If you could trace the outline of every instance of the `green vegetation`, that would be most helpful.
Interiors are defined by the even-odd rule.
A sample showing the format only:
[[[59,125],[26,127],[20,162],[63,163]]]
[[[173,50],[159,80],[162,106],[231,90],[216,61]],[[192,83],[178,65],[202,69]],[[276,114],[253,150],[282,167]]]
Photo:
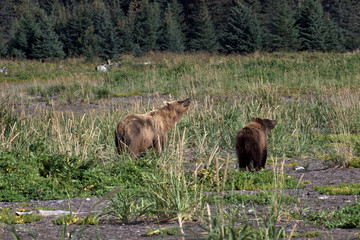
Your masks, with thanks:
[[[360,167],[360,163],[359,159],[360,153],[360,137],[356,135],[348,133],[344,133],[340,134],[326,134],[317,136],[329,149],[325,156],[320,156],[319,158],[324,160],[327,165],[331,166],[354,167]]]
[[[262,171],[252,173],[247,171],[239,171],[236,169],[229,169],[227,173],[228,177],[225,186],[225,190],[265,190],[274,189],[274,173],[269,170],[260,170]],[[216,180],[215,178],[216,174],[214,168],[210,168],[204,175],[200,170],[200,177],[199,182],[204,181],[204,186],[208,189],[216,189]],[[292,189],[297,187],[298,182],[295,178],[285,175],[283,189]],[[219,178],[222,182],[224,175],[224,171],[219,171]]]
[[[237,204],[239,203],[244,204],[248,203],[252,204],[265,205],[270,203],[271,202],[272,194],[269,192],[264,192],[266,191],[258,193],[253,194],[233,193],[227,193],[224,195],[219,196],[222,197],[221,198],[223,202],[227,204]],[[209,204],[212,203],[216,203],[216,201],[219,201],[218,197],[220,197],[215,194],[211,194],[206,200]],[[294,203],[298,200],[297,199],[293,197],[284,195],[282,197],[287,204]]]
[[[345,206],[338,210],[328,211],[320,210],[320,211],[308,213],[305,217],[300,218],[309,222],[308,223],[314,224],[318,226],[321,226],[325,228],[355,228],[360,229],[360,217],[359,213],[360,209],[360,202],[353,205]]]
[[[154,229],[150,229],[144,234],[147,236],[159,235],[163,236],[170,235],[174,235],[178,234],[179,230],[177,227],[163,227],[165,228]]]
[[[58,225],[69,225],[74,223],[78,221],[79,219],[80,218],[73,216],[75,215],[69,214],[71,215],[67,215],[60,217],[57,218],[52,220],[53,224]]]
[[[360,193],[360,184],[356,183],[350,184],[341,183],[336,186],[331,185],[321,186],[315,186],[313,187],[316,192],[317,190],[320,194],[333,195],[359,195]]]
[[[89,215],[89,216],[82,218],[81,218],[75,223],[78,225],[98,225],[99,221],[99,216],[95,215]]]
[[[312,238],[319,237],[320,236],[319,232],[308,232],[304,234],[305,237]]]
[[[39,221],[43,218],[40,216],[39,216],[31,214],[25,214],[19,215],[17,216],[11,209],[5,208],[7,209],[0,208],[0,223],[11,224],[17,224],[30,223],[35,221]]]

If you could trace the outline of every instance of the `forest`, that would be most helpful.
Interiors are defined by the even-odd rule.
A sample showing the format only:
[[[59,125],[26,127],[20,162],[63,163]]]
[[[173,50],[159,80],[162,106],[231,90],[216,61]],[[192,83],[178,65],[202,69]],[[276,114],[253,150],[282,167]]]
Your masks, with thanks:
[[[89,61],[99,57],[105,59],[116,59],[126,52],[138,56],[151,51],[188,52],[198,51],[231,54],[244,54],[259,51],[267,52],[280,51],[304,51],[339,52],[357,50],[360,45],[360,1],[355,0],[219,0],[57,0],[3,0],[0,6],[0,58],[49,59],[60,59],[68,57],[86,57]]]

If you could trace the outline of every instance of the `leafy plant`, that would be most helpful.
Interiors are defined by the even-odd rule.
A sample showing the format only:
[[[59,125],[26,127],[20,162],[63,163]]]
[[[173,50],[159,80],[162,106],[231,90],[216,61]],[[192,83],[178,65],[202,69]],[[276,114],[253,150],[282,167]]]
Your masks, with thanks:
[[[56,225],[69,225],[75,223],[79,220],[79,218],[74,216],[75,215],[70,214],[68,215],[67,215],[53,219],[52,222]]]
[[[149,209],[150,205],[149,203],[140,192],[137,192],[133,190],[127,189],[123,189],[113,195],[110,199],[110,203],[109,203],[105,212],[106,215],[114,216],[115,217],[124,223],[128,223],[135,222],[140,218],[144,216],[149,213]]]
[[[262,191],[263,192],[253,194],[233,193],[227,193],[221,197],[225,204],[240,204],[238,203],[244,204],[248,203],[252,204],[263,205],[269,204],[271,201],[272,194],[270,192]],[[208,202],[209,204],[211,203],[215,203],[218,199],[216,198],[218,198],[217,194],[211,194],[205,199],[204,200]],[[281,197],[285,200],[283,201],[288,204],[296,202],[297,200],[296,198],[289,196],[285,195]]]
[[[78,225],[98,225],[99,221],[99,217],[96,215],[90,215],[83,218],[81,218],[75,223]]]
[[[326,228],[360,228],[360,204],[359,200],[356,204],[345,206],[338,210],[328,211],[324,210],[320,210],[316,212],[310,212],[305,216],[297,216],[298,218],[309,221],[307,222],[319,226]]]
[[[35,221],[39,221],[43,218],[42,217],[37,215],[31,214],[26,214],[18,215],[18,216],[13,212],[11,212],[11,209],[5,208],[7,209],[0,208],[0,223],[13,224],[19,224],[30,223]]]
[[[228,176],[226,183],[225,190],[268,190],[274,188],[274,176],[271,170],[263,170],[256,172],[241,171],[234,169],[229,169]],[[215,174],[214,175],[215,171],[212,167],[210,170],[203,175],[199,175],[200,181],[204,181],[201,179],[205,179],[204,185],[210,189],[214,188],[216,182],[214,178]],[[297,180],[292,177],[285,177],[284,184],[284,188],[289,189],[297,187]],[[223,178],[224,172],[220,169],[219,174],[220,182]],[[302,189],[305,186],[301,186]]]

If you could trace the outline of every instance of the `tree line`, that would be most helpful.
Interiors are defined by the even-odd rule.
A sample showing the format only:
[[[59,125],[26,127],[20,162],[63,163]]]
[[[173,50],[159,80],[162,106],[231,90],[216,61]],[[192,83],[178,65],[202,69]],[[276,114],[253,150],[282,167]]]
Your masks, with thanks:
[[[111,59],[118,57],[123,53],[131,53],[138,56],[150,51],[170,51],[174,52],[197,51],[219,52],[228,54],[249,53],[260,51],[344,51],[358,49],[360,45],[360,1],[355,0],[192,0],[3,0],[0,6],[0,57],[39,59],[49,59],[84,56],[90,60],[96,57]]]

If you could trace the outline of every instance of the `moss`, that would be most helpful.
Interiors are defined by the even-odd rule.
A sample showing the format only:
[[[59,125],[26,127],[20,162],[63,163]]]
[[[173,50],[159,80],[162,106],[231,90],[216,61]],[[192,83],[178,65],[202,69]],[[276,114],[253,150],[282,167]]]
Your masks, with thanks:
[[[140,92],[136,91],[129,91],[131,92],[123,93],[112,93],[112,97],[116,97],[120,98],[124,97],[139,96],[143,96],[144,94]]]

